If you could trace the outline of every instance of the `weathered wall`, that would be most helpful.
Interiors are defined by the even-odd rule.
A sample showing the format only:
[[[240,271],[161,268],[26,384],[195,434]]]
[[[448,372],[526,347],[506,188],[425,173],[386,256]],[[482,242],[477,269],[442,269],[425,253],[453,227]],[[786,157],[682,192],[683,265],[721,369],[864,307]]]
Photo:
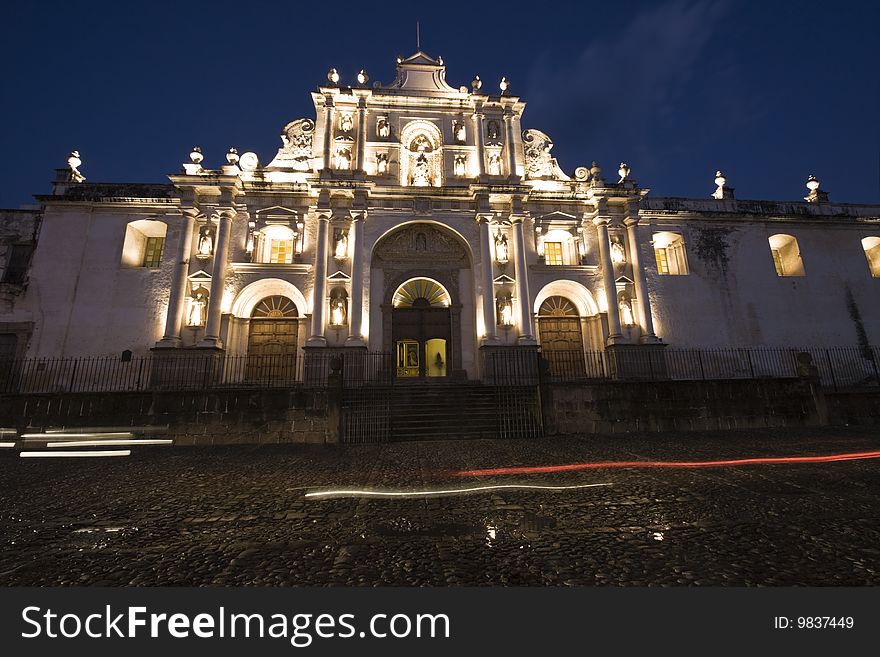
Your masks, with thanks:
[[[766,380],[627,382],[612,382],[596,384],[550,384],[542,388],[545,428],[547,435],[571,433],[619,433],[643,431],[680,431],[816,425],[819,419],[808,382],[798,379]]]
[[[38,431],[50,427],[169,426],[159,437],[171,438],[179,445],[206,445],[230,443],[322,443],[336,441],[336,432],[329,429],[326,390],[231,390],[207,392],[179,392],[85,393],[0,396],[0,423],[4,426],[17,428],[20,433]]]
[[[831,424],[841,426],[880,426],[880,390],[870,390],[827,393],[825,397]]]

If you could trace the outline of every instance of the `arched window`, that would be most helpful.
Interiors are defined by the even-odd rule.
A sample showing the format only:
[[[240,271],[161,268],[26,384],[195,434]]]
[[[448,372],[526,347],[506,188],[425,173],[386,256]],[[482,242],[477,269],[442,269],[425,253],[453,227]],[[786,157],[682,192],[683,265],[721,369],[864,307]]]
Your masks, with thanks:
[[[861,241],[868,263],[871,274],[874,278],[880,278],[880,237],[875,236],[871,236],[862,239]]]
[[[405,282],[398,288],[393,297],[392,304],[395,308],[428,307],[448,307],[451,302],[449,294],[444,287],[434,280],[426,278],[415,278]]]
[[[551,229],[539,239],[538,248],[539,255],[543,255],[544,260],[544,264],[552,266],[569,265],[576,265],[579,261],[579,256],[576,243],[570,232],[560,229]]]
[[[684,238],[680,233],[665,231],[653,233],[653,244],[658,275],[687,275],[689,271]]]
[[[137,220],[127,224],[121,258],[121,266],[129,268],[136,268],[141,267],[154,268],[159,267],[162,258],[167,227],[164,222],[155,220]]]
[[[769,237],[769,243],[773,262],[776,273],[778,277],[805,276],[805,271],[798,243],[794,236],[785,234],[776,234]]]

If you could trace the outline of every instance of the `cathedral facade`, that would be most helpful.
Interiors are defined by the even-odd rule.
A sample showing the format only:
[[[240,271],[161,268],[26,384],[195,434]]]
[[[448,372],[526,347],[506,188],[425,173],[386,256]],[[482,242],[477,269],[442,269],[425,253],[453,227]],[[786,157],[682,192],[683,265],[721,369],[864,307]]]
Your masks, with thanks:
[[[351,86],[342,85],[335,69],[312,95],[316,116],[293,120],[281,130],[281,147],[269,161],[230,148],[221,167],[209,169],[198,146],[168,184],[102,184],[85,181],[77,153],[59,173],[52,194],[38,197],[39,209],[5,212],[2,259],[5,252],[0,330],[4,355],[22,358],[220,353],[230,356],[296,356],[314,350],[363,350],[392,354],[398,378],[480,378],[480,350],[538,346],[542,353],[728,346],[830,346],[880,343],[880,207],[832,203],[811,176],[803,202],[738,201],[720,171],[704,199],[652,198],[624,162],[608,171],[594,163],[565,172],[553,156],[550,136],[524,123],[525,104],[503,78],[498,90],[487,90],[477,76],[467,88],[450,86],[443,61],[419,52],[398,62],[395,82],[386,86],[371,84],[363,70]]]

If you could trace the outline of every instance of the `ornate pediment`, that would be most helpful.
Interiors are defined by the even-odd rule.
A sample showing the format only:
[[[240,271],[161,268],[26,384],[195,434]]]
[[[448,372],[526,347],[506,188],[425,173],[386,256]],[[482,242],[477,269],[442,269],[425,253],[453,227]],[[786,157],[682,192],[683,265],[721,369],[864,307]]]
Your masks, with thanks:
[[[549,136],[539,130],[530,129],[523,131],[522,138],[526,179],[570,180],[559,166],[556,160],[550,153],[554,144]]]
[[[311,170],[310,161],[312,155],[313,139],[315,124],[312,119],[304,118],[289,122],[284,128],[281,134],[282,146],[278,151],[275,158],[269,163],[268,167],[291,169],[299,171],[307,171]]]
[[[464,247],[453,235],[430,224],[416,223],[407,226],[382,239],[375,249],[373,258],[383,263],[423,263],[427,261],[461,267],[468,266],[469,260],[468,255]]]

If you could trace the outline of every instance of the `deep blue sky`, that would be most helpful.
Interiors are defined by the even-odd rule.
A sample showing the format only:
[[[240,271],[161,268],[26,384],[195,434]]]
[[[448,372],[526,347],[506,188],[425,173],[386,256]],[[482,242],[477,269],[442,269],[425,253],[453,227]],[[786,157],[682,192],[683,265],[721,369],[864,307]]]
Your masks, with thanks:
[[[405,2],[152,2],[133,5],[117,2],[22,3],[5,8],[1,28],[3,129],[0,144],[0,208],[32,202],[31,194],[48,192],[54,168],[64,167],[68,151],[79,148],[88,181],[155,182],[178,170],[194,143],[202,146],[208,166],[219,166],[228,147],[255,151],[265,163],[276,153],[281,126],[295,118],[314,115],[309,92],[323,81],[331,65],[350,83],[360,67],[385,84],[394,78],[394,56],[415,51],[415,21],[421,20],[422,49],[446,61],[448,82],[465,86],[476,72],[493,90],[503,74],[512,79],[512,91],[528,102],[523,126],[541,129],[555,140],[554,152],[566,172],[597,159],[608,174],[626,159],[636,179],[656,196],[708,196],[716,168],[723,168],[739,199],[800,199],[808,173],[816,174],[834,201],[880,203],[880,51],[877,34],[880,2],[749,2],[744,0],[633,2]]]

